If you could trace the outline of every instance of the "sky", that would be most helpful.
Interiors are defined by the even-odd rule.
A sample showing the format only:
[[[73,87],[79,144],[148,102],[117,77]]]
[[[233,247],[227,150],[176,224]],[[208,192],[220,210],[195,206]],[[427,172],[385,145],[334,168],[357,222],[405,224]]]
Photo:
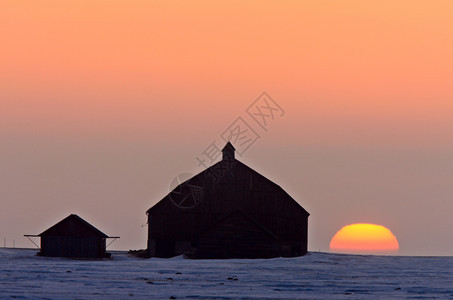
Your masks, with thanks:
[[[139,0],[87,1],[42,1],[0,0],[0,246],[33,247],[23,234],[38,234],[70,214],[76,213],[108,235],[121,237],[109,249],[141,249],[146,247],[146,210],[169,193],[172,180],[182,173],[196,174],[204,169],[197,161],[211,144],[223,147],[222,134],[239,120],[252,128],[259,137],[239,156],[240,160],[281,186],[309,212],[309,251],[329,251],[330,240],[341,227],[354,223],[372,223],[387,226],[398,239],[401,255],[452,255],[453,249],[453,77],[453,2],[448,0],[428,1],[323,1],[144,1]],[[280,109],[264,128],[247,111],[259,102],[264,91]]]

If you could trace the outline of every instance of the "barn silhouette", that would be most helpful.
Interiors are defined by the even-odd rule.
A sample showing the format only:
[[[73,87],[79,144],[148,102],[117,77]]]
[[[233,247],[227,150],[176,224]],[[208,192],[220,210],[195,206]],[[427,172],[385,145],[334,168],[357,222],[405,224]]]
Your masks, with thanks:
[[[222,151],[222,160],[179,185],[165,197],[147,211],[148,219],[148,255],[152,257],[171,257],[183,254],[191,258],[269,258],[281,256],[287,257],[300,256],[307,253],[307,234],[309,213],[279,186],[258,173],[235,158],[235,149],[229,141]]]

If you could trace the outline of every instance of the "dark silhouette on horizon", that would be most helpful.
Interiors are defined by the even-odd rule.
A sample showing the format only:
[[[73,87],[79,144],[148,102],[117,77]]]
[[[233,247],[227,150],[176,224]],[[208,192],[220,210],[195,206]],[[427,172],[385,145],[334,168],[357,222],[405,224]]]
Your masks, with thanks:
[[[110,257],[110,253],[106,253],[106,238],[119,238],[117,237],[109,237],[77,215],[72,214],[67,217],[53,226],[38,235],[24,235],[28,237],[41,237],[41,244],[39,256],[61,257],[84,258],[105,258]]]
[[[148,256],[153,257],[171,257],[183,254],[190,258],[269,258],[282,256],[287,257],[301,256],[307,253],[308,218],[309,213],[279,186],[258,173],[235,158],[235,149],[229,141],[222,151],[222,160],[177,186],[172,192],[148,210]]]

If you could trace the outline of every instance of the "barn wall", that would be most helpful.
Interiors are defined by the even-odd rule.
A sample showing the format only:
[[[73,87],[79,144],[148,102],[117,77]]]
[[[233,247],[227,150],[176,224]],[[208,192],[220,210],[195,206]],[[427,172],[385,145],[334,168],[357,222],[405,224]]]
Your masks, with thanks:
[[[199,237],[196,242],[195,247],[195,258],[266,258],[281,256],[281,243],[274,237],[265,231],[252,221],[241,214],[236,213],[226,219]]]
[[[203,185],[204,193],[203,199],[194,207],[182,208],[175,205],[169,196],[165,198],[148,211],[148,246],[151,256],[158,256],[157,253],[167,252],[174,247],[175,256],[191,248],[187,245],[194,243],[203,232],[213,228],[217,223],[235,211],[240,211],[255,221],[263,228],[277,237],[281,242],[282,256],[297,256],[307,254],[308,213],[280,187],[238,161],[234,166],[221,177],[215,180],[210,176],[202,173],[194,177],[194,186]]]

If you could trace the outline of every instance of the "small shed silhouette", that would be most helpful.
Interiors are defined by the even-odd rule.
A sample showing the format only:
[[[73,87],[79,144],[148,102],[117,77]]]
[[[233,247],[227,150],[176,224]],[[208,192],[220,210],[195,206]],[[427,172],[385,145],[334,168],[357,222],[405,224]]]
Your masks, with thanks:
[[[292,257],[307,254],[308,212],[279,186],[236,159],[234,147],[229,141],[222,151],[223,159],[202,172],[179,185],[165,197],[148,210],[148,251],[150,257],[170,257],[183,254],[192,258],[268,258],[281,256]]]
[[[109,237],[77,215],[72,214],[45,231],[38,235],[24,235],[28,237],[41,237],[41,251],[37,254],[41,256],[60,257],[87,258],[103,258],[110,257],[110,253],[106,253],[106,238],[113,238],[115,239],[120,237]]]

